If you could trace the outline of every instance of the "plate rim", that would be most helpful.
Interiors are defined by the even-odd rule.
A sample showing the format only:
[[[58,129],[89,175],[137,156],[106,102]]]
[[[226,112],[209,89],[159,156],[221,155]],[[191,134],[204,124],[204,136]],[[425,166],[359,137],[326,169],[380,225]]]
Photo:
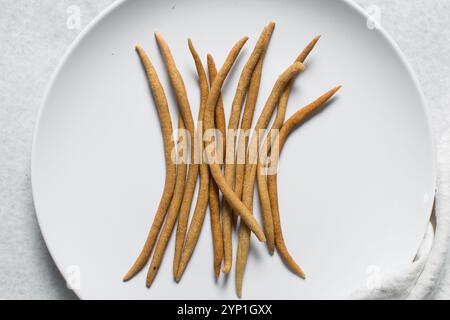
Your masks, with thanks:
[[[104,9],[79,33],[68,47],[55,68],[45,90],[39,106],[33,132],[31,151],[30,168],[31,192],[36,216],[39,228],[47,249],[58,270],[67,283],[67,278],[53,252],[52,248],[47,239],[40,216],[37,201],[35,179],[35,165],[37,138],[39,134],[41,119],[47,104],[51,92],[59,75],[75,50],[81,42],[101,21],[130,0],[117,0]],[[431,195],[434,199],[436,195],[437,177],[437,158],[435,140],[432,129],[430,112],[426,98],[416,74],[409,61],[397,43],[388,32],[384,29],[382,25],[378,25],[374,31],[379,33],[394,51],[404,66],[420,98],[421,109],[424,112],[426,124],[429,135],[429,142],[432,153],[432,168],[431,177],[433,188]],[[370,19],[368,13],[359,5],[352,0],[338,0],[344,5],[366,19]],[[79,299],[84,300],[82,290],[78,288],[69,288]],[[434,201],[429,207],[430,218]],[[427,226],[424,227],[424,235],[426,231]]]

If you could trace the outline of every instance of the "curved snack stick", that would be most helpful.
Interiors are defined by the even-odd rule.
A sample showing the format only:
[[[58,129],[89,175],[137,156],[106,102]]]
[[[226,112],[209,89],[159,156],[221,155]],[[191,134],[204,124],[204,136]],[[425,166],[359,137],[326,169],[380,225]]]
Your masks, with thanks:
[[[174,144],[172,140],[173,131],[170,114],[166,97],[164,91],[157,74],[150,60],[143,49],[139,46],[136,46],[136,50],[140,58],[145,70],[158,112],[162,129],[166,167],[166,178],[163,193],[149,233],[147,239],[141,252],[137,259],[127,274],[123,277],[123,281],[128,281],[144,267],[149,258],[164,220],[174,192],[176,176],[176,167],[171,158],[171,153],[174,148]]]
[[[260,130],[266,129],[275,108],[281,96],[290,80],[299,72],[304,70],[304,66],[301,62],[296,62],[286,69],[276,82],[269,97],[257,122],[251,143],[255,143],[257,147],[256,150],[259,150],[259,139],[258,135]],[[239,227],[239,236],[237,257],[236,266],[236,288],[238,297],[241,297],[242,291],[243,276],[247,262],[248,253],[250,242],[250,233],[246,225],[241,223]],[[244,181],[243,200],[243,204],[252,211],[253,207],[253,193],[255,181],[256,170],[257,152],[254,154],[248,156],[249,161],[246,166],[246,171]]]
[[[183,196],[183,192],[185,187],[187,168],[187,164],[179,160],[177,168],[177,175],[174,194],[168,210],[167,217],[157,243],[147,275],[146,283],[147,287],[151,286],[158,271],[175,225],[178,215]],[[188,144],[188,137],[183,135],[185,127],[181,114],[179,117],[178,144],[179,146],[183,144],[182,150],[187,150]],[[178,155],[178,159],[184,156],[179,151]]]
[[[269,197],[272,210],[273,219],[275,234],[275,239],[276,247],[282,259],[291,269],[294,273],[303,278],[305,278],[305,274],[292,257],[288,251],[283,237],[280,219],[278,202],[277,181],[277,174],[269,175],[267,180],[268,192],[269,193],[264,196]],[[284,145],[287,139],[294,129],[328,101],[342,86],[338,86],[329,91],[310,104],[296,112],[293,116],[286,121],[279,133],[278,139],[279,147],[279,155],[281,154]],[[279,156],[275,159],[275,165],[277,167]]]
[[[216,278],[219,278],[223,257],[223,241],[222,228],[220,220],[220,203],[219,190],[215,182],[213,177],[210,177],[210,212],[211,226],[213,242],[214,258],[214,269]],[[221,136],[222,142],[222,151],[221,158],[219,158],[220,162],[223,162],[225,152],[226,138],[226,122],[222,98],[220,95],[215,111],[215,125]],[[210,83],[213,82],[217,74],[216,66],[213,57],[208,53],[207,60]]]
[[[197,162],[198,141],[195,131],[194,123],[183,79],[179,71],[176,66],[174,59],[166,42],[159,33],[155,33],[155,37],[162,53],[172,86],[174,90],[183,120],[190,135],[190,140],[191,162],[189,166],[189,171],[179,215],[176,236],[175,251],[173,267],[174,277],[176,274],[182,249],[184,244],[189,215],[199,171],[199,166]]]
[[[223,100],[220,93],[215,111],[215,124],[217,129],[222,136],[223,141],[222,145],[223,149],[222,155],[224,156],[225,152],[226,140],[226,123],[224,107]],[[207,57],[208,71],[210,79],[211,85],[217,75],[217,70],[215,62],[212,55],[208,53]]]
[[[175,277],[176,281],[180,280],[194,251],[196,245],[203,225],[209,198],[209,169],[203,158],[200,167],[200,184],[197,201],[191,223],[186,238],[176,276]],[[193,45],[191,39],[189,39],[188,44],[195,63],[199,79],[200,87],[200,96],[199,125],[198,131],[199,136],[203,136],[202,127],[202,122],[204,118],[206,108],[206,104],[209,92],[207,77],[200,58]]]
[[[292,87],[294,80],[293,78],[288,84],[280,99],[280,103],[276,117],[272,125],[272,129],[280,129],[284,122],[287,109],[287,106],[290,94],[292,90]],[[303,50],[296,59],[295,61],[298,62],[304,63],[306,59],[309,55],[319,40],[320,39],[320,35],[312,39],[310,42]],[[271,134],[271,130],[268,133],[267,141],[270,141]]]
[[[265,49],[256,67],[252,76],[248,93],[241,125],[241,134],[239,137],[237,149],[238,151],[238,159],[243,159],[240,157],[245,157],[245,152],[247,148],[249,137],[244,133],[251,128],[256,104],[258,98],[260,85],[262,76],[262,72],[265,55],[272,35],[274,30],[275,24],[270,24],[268,27],[265,42]],[[245,163],[238,163],[236,164],[235,191],[238,197],[242,197]]]
[[[269,252],[272,255],[274,251],[275,245],[274,233],[272,217],[269,198],[262,196],[265,192],[260,189],[267,189],[265,174],[261,164],[265,164],[265,161],[258,161],[257,168],[257,180],[258,190],[261,208],[262,209],[263,225],[267,240],[267,244]],[[281,97],[276,117],[268,134],[263,145],[263,147],[269,146],[272,139],[272,134],[273,130],[279,130],[282,126],[284,122],[289,98],[294,80],[293,78],[286,87]],[[320,38],[320,36],[317,36],[307,45],[296,59],[296,61],[303,63],[306,59]],[[264,155],[268,154],[269,150],[266,151]]]
[[[322,35],[318,35],[312,39],[299,55],[296,59],[296,61],[304,63],[304,62],[314,48],[318,41],[320,40],[321,36]]]
[[[211,173],[215,181],[225,198],[232,207],[241,216],[242,222],[243,220],[255,234],[260,241],[265,241],[265,237],[262,230],[248,208],[241,202],[232,189],[227,183],[222,173],[220,166],[213,161],[212,156],[208,153],[206,153],[210,168]],[[224,64],[218,73],[211,87],[210,93],[208,97],[204,124],[205,122],[205,130],[212,129],[214,126],[214,113],[217,102],[221,92],[221,88],[225,79],[228,74],[242,47],[248,39],[248,37],[243,37],[233,48],[230,52]],[[215,149],[213,145],[213,150]]]
[[[252,76],[257,65],[265,51],[268,41],[268,33],[273,31],[275,24],[274,22],[270,22],[268,26],[265,27],[260,36],[250,57],[242,70],[233,102],[230,117],[228,124],[228,134],[230,134],[238,128],[243,104],[249,88]],[[231,269],[232,259],[232,221],[233,217],[231,208],[227,201],[223,201],[223,225],[224,247],[224,273],[229,273]],[[225,164],[224,175],[225,179],[230,187],[234,189],[235,171],[235,161],[230,164],[227,160]],[[232,155],[233,159],[235,160],[235,147],[236,136],[227,136],[227,141],[234,140],[232,144],[232,150],[226,150],[226,154],[225,159],[228,159]],[[240,194],[236,194],[240,200]],[[247,117],[249,112],[247,110]]]

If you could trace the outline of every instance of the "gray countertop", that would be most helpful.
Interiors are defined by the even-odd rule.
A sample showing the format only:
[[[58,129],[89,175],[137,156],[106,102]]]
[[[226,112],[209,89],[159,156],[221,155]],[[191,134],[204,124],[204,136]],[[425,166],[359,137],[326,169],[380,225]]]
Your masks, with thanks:
[[[76,4],[81,10],[81,28],[85,27],[95,16],[114,1],[110,0],[42,0],[38,1],[20,0],[1,0],[0,5],[0,299],[76,299],[75,295],[67,288],[64,280],[54,264],[47,250],[38,226],[32,200],[30,177],[30,153],[33,130],[41,100],[52,73],[65,51],[81,30],[67,28],[68,8]],[[374,4],[381,12],[381,24],[391,35],[406,55],[417,75],[426,97],[430,111],[434,136],[437,141],[450,125],[450,109],[446,106],[450,99],[450,27],[450,0],[359,0],[355,1],[365,9]]]

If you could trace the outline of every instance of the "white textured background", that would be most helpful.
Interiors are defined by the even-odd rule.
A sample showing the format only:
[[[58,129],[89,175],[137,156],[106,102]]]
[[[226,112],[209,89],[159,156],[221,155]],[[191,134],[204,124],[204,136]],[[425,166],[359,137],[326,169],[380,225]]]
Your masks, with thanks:
[[[81,7],[82,29],[100,12],[115,0],[0,0],[0,299],[76,299],[75,295],[67,288],[64,280],[56,268],[45,246],[35,217],[30,184],[30,156],[32,135],[38,109],[47,84],[61,57],[80,30],[69,30],[66,26],[68,6],[75,5]],[[450,125],[450,109],[447,105],[450,101],[450,0],[356,0],[364,8],[375,5],[381,8],[381,24],[397,42],[409,60],[419,79],[426,97],[432,117],[432,128],[437,142]]]

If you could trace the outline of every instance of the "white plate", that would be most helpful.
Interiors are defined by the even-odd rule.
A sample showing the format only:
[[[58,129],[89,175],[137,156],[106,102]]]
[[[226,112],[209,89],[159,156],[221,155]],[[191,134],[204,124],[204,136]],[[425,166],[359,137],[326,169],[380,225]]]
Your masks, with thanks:
[[[343,88],[329,107],[296,131],[288,143],[282,157],[279,182],[282,219],[287,243],[293,255],[307,271],[307,281],[299,279],[286,269],[278,256],[270,257],[265,248],[253,239],[244,285],[244,298],[345,298],[355,289],[371,281],[372,270],[384,271],[411,263],[426,228],[434,195],[435,177],[433,146],[423,98],[411,72],[397,48],[382,31],[367,28],[365,15],[353,5],[345,1],[318,0],[248,1],[191,0],[187,1],[137,0],[121,2],[102,14],[74,44],[55,75],[42,108],[35,136],[32,165],[33,192],[40,225],[48,247],[59,269],[70,282],[81,286],[75,290],[81,298],[136,298],[140,299],[193,298],[223,299],[235,297],[234,276],[214,282],[209,216],[205,222],[197,248],[181,283],[175,284],[172,277],[173,238],[153,287],[149,291],[144,285],[145,271],[127,284],[120,280],[140,250],[149,228],[162,190],[164,169],[161,135],[158,119],[141,65],[133,47],[137,43],[142,44],[154,62],[168,94],[172,112],[176,119],[176,106],[152,32],[159,31],[166,37],[185,80],[194,114],[198,111],[199,95],[195,69],[187,47],[187,38],[191,36],[203,58],[211,51],[220,65],[233,43],[243,35],[252,37],[225,87],[225,105],[228,113],[240,70],[264,25],[271,19],[278,23],[264,66],[259,111],[276,78],[314,35],[321,34],[322,38],[307,63],[307,70],[298,78],[290,101],[289,114],[335,85],[342,84]]]

